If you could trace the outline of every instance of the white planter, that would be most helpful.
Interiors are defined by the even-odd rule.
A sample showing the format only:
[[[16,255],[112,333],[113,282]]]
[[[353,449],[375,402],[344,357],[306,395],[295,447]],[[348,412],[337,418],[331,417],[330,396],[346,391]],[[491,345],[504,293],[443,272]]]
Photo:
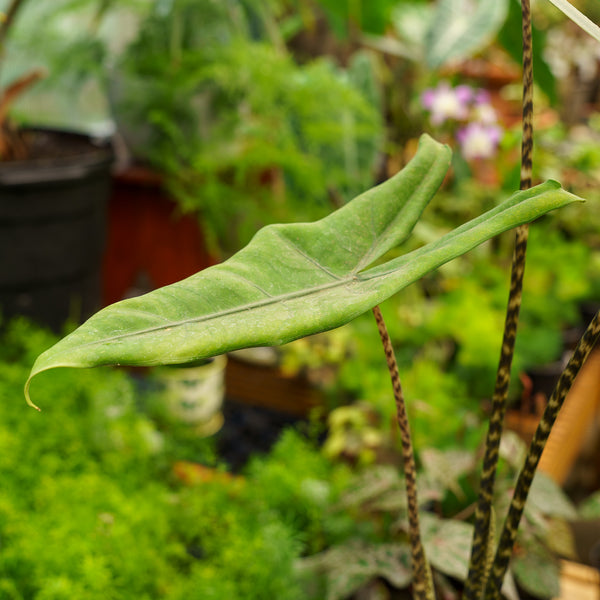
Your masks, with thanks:
[[[223,423],[222,406],[225,393],[225,369],[227,362],[226,356],[222,355],[214,358],[204,364],[197,366],[188,366],[167,367],[160,370],[160,380],[164,386],[165,408],[169,417],[181,423],[195,427],[199,435],[212,435],[220,429]]]

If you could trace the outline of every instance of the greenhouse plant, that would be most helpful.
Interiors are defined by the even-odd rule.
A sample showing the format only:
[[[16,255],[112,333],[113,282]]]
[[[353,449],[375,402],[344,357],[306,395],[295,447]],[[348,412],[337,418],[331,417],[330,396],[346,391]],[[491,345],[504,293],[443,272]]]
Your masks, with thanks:
[[[320,221],[300,224],[271,225],[261,230],[245,248],[226,261],[174,285],[105,308],[37,359],[24,389],[30,403],[31,381],[43,372],[59,367],[88,367],[106,365],[184,364],[244,347],[279,344],[340,326],[372,309],[381,339],[391,380],[401,438],[404,463],[412,594],[415,599],[433,600],[437,595],[423,540],[429,517],[419,514],[415,464],[403,393],[393,348],[378,304],[433,270],[502,232],[517,227],[509,300],[474,524],[470,565],[465,577],[464,599],[499,599],[523,512],[544,445],[571,384],[589,354],[600,332],[600,315],[596,314],[579,342],[550,399],[523,463],[497,545],[492,502],[520,303],[529,224],[551,210],[565,207],[579,200],[554,181],[531,187],[533,131],[532,120],[533,93],[530,3],[523,0],[524,71],[521,188],[498,206],[462,225],[441,238],[401,256],[389,256],[388,252],[406,240],[444,180],[452,157],[448,147],[423,134],[416,154],[408,165],[390,180],[363,194]],[[555,5],[598,40],[599,30],[567,2],[554,0]]]
[[[177,0],[168,11],[157,5],[140,22],[138,33],[118,59],[108,78],[109,95],[115,119],[136,160],[144,161],[164,177],[164,185],[182,209],[197,214],[214,252],[226,257],[246,241],[258,226],[285,218],[286,211],[308,220],[326,213],[331,203],[343,203],[371,184],[382,128],[377,103],[373,69],[366,55],[357,52],[345,70],[324,59],[298,64],[287,49],[276,21],[276,4],[229,1],[220,3]],[[329,189],[324,203],[322,189],[327,185]]]

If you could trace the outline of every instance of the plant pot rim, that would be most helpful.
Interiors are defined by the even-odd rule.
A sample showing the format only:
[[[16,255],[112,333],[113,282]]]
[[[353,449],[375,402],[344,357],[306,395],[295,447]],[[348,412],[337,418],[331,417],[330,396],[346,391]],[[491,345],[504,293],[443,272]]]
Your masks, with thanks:
[[[83,132],[79,132],[71,130],[42,127],[23,127],[22,131],[26,134],[39,135],[58,144],[69,144],[71,149],[61,154],[48,154],[20,160],[0,161],[0,186],[8,187],[13,186],[48,184],[57,181],[77,180],[95,172],[104,172],[108,166],[114,162],[114,154],[110,137],[96,137]]]

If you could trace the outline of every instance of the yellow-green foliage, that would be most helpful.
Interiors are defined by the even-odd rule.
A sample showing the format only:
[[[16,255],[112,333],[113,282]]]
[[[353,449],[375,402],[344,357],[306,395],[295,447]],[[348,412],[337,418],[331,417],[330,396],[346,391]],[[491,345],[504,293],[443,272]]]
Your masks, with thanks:
[[[267,482],[257,466],[254,470],[264,484],[255,489],[251,484],[240,489],[216,482],[188,489],[173,481],[169,464],[180,453],[189,453],[189,447],[181,448],[139,410],[140,397],[125,374],[114,370],[92,370],[76,375],[64,369],[38,383],[48,401],[41,414],[31,409],[22,401],[22,384],[34,356],[54,341],[51,336],[23,322],[9,323],[0,343],[0,546],[0,598],[10,600],[118,600],[262,598],[297,599],[299,587],[292,572],[292,562],[304,547],[291,523],[307,524],[306,519],[282,518],[269,505],[269,486],[278,490],[277,481]],[[210,442],[195,445],[198,459],[215,460]],[[299,440],[292,446],[305,457],[318,454]],[[318,477],[328,477],[322,467]]]

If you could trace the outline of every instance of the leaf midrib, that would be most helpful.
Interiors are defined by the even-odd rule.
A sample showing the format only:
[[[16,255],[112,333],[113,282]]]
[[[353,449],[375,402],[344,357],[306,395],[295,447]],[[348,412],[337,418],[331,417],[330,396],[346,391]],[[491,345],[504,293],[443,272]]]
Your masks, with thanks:
[[[181,327],[187,324],[196,324],[238,313],[288,301],[299,297],[303,297],[315,294],[328,289],[333,289],[337,287],[344,287],[350,283],[368,280],[355,274],[329,283],[302,289],[287,293],[274,296],[257,301],[222,310],[212,313],[186,319],[169,321],[169,323],[137,330],[81,344],[80,347],[85,347],[147,334],[167,329]],[[113,316],[116,311],[126,315],[130,309],[123,308],[117,310],[114,306],[110,309]],[[379,273],[376,277],[383,277],[390,273]],[[154,318],[155,313],[143,313]],[[137,310],[132,308],[131,312]]]

